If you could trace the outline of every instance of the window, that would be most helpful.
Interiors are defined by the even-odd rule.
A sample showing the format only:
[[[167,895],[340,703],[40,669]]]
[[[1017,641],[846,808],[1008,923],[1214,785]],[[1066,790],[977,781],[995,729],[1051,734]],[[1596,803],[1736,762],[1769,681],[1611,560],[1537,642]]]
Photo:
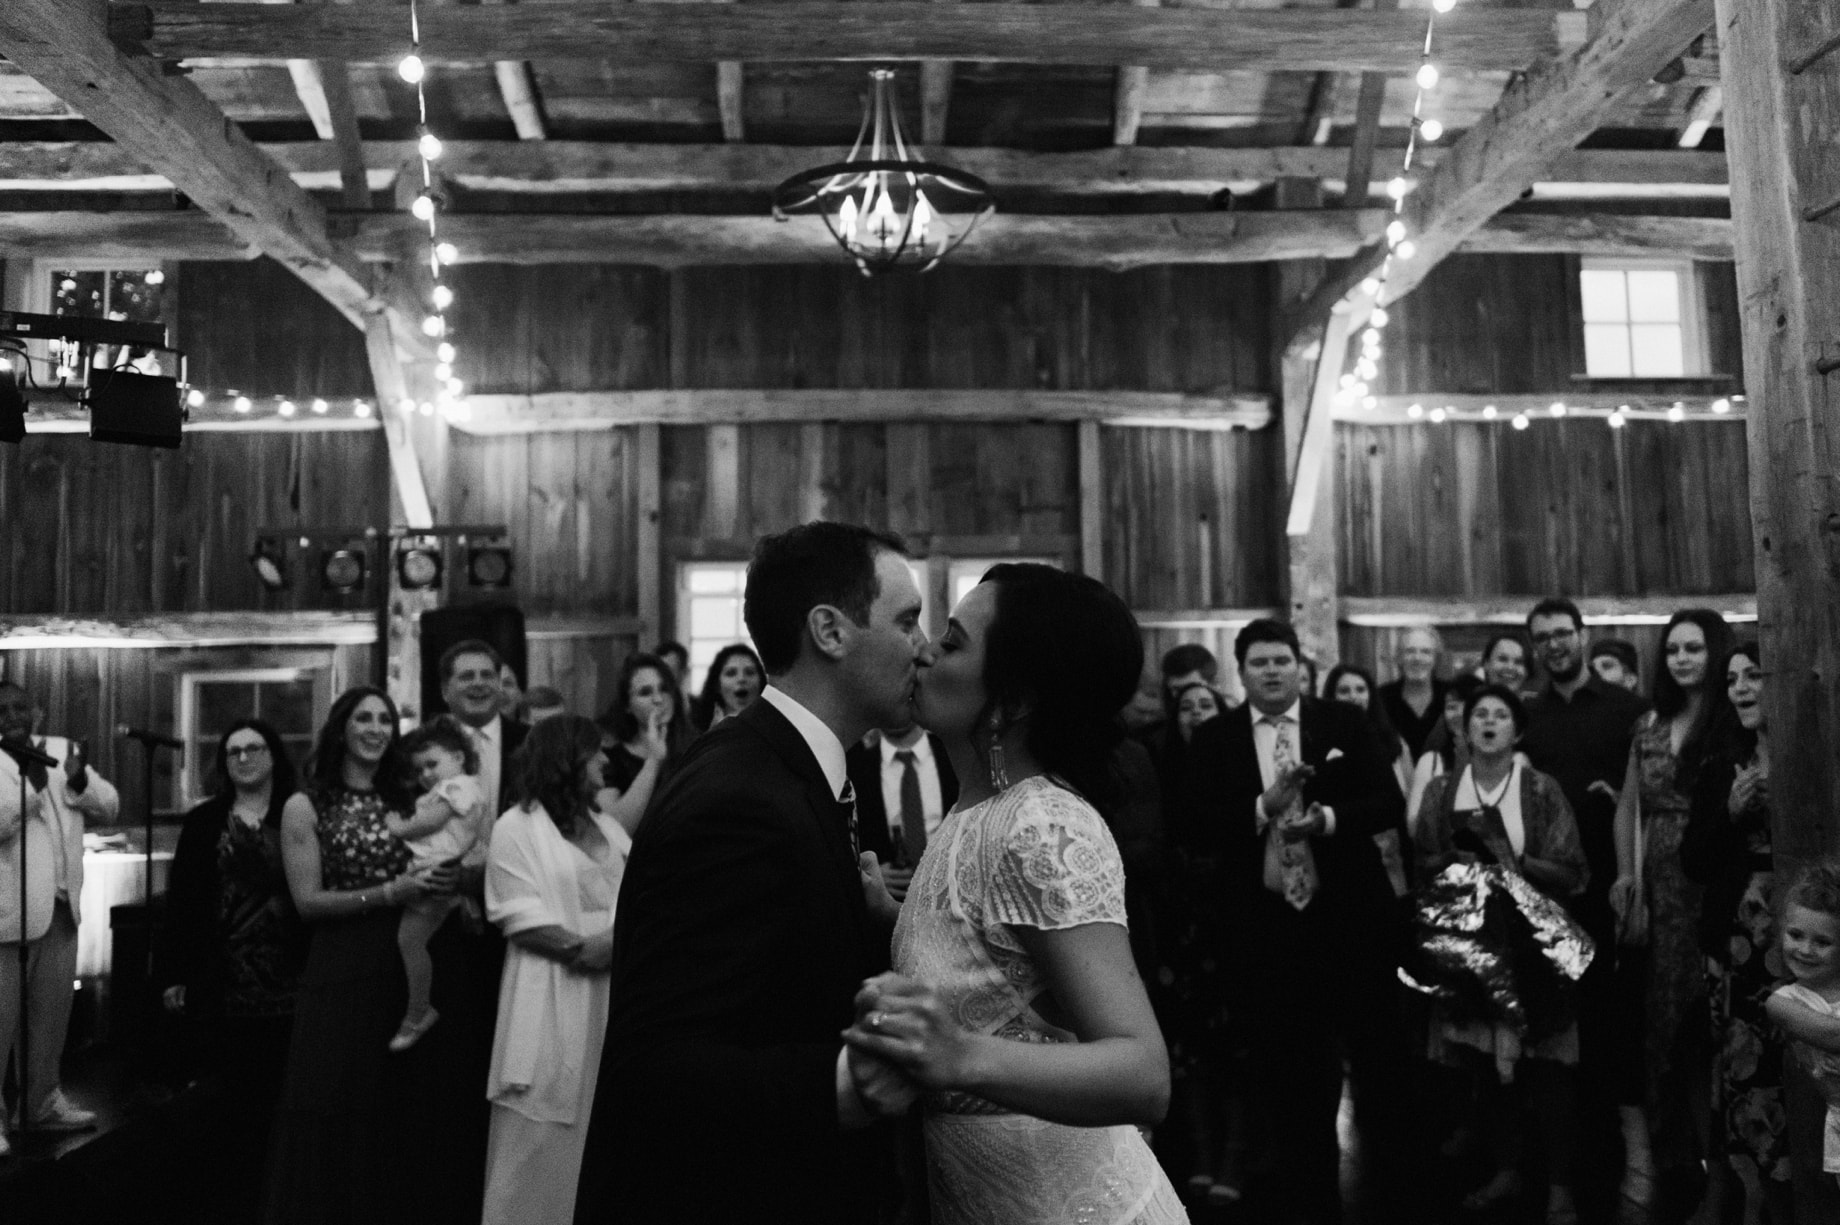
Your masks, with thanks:
[[[747,562],[685,563],[680,567],[677,626],[689,653],[689,675],[686,679],[686,692],[699,693],[706,671],[722,648],[735,642],[751,643],[742,617]]]
[[[1582,266],[1580,281],[1584,326],[1587,376],[1595,378],[1674,378],[1704,373],[1701,308],[1696,278],[1691,263],[1587,261]]]
[[[168,286],[165,273],[160,267],[113,268],[101,266],[56,267],[42,262],[37,265],[38,275],[18,309],[61,316],[161,324],[166,319]],[[60,381],[79,387],[87,381],[88,369],[128,365],[144,373],[177,373],[161,367],[162,354],[120,346],[96,345],[88,352],[86,364],[80,346],[59,342],[32,348],[33,353],[48,357],[50,365],[40,371],[41,381]]]
[[[1022,562],[1043,564],[1060,568],[1059,560],[1043,557],[1009,557],[1005,558],[955,559],[950,562],[947,572],[947,593],[950,606],[954,608],[972,588],[978,584],[987,570],[1002,562]]]
[[[187,808],[201,800],[217,782],[212,776],[217,743],[231,723],[244,718],[261,718],[277,729],[296,767],[304,765],[316,731],[316,713],[330,708],[330,677],[321,669],[281,667],[182,673],[179,678],[179,727],[184,750],[174,807]]]

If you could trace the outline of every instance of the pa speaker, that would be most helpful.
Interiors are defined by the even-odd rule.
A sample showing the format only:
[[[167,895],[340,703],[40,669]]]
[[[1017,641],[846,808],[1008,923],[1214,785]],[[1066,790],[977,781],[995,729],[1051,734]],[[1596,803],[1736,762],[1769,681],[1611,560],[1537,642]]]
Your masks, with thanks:
[[[124,369],[106,369],[93,372],[87,400],[91,419],[90,435],[93,440],[172,449],[180,447],[184,414],[178,380]]]
[[[523,685],[528,675],[524,616],[520,609],[511,605],[491,604],[439,608],[425,612],[420,617],[421,697],[422,718],[426,720],[446,711],[447,707],[441,696],[440,658],[450,646],[472,639],[483,641],[493,647],[503,661],[511,666]]]

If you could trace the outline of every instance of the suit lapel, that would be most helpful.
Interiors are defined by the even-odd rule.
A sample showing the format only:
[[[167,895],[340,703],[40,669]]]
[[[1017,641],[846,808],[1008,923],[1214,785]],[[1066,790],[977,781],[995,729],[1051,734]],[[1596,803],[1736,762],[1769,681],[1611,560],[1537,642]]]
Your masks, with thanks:
[[[817,825],[827,856],[836,867],[835,876],[842,884],[849,907],[859,922],[866,920],[866,904],[862,895],[859,870],[849,839],[848,824],[819,762],[802,735],[769,701],[756,700],[736,718],[762,737],[805,786],[804,808]]]

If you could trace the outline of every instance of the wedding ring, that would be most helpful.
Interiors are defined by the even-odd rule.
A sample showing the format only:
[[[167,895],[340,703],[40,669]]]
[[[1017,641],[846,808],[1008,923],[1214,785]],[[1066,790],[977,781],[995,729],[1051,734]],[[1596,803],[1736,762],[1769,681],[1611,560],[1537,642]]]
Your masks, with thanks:
[[[873,1031],[880,1032],[882,1028],[884,1018],[884,1014],[880,1011],[873,1011],[866,1017],[866,1022],[869,1029]]]

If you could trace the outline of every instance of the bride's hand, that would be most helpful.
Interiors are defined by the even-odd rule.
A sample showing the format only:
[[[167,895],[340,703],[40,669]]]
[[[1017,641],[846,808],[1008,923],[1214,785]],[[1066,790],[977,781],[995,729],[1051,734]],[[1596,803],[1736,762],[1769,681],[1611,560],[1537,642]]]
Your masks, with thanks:
[[[904,1069],[921,1088],[933,1091],[963,1088],[972,1082],[976,1037],[960,1026],[936,991],[917,981],[889,973],[867,981],[857,997],[857,1020],[842,1036],[851,1047],[886,1060]]]

